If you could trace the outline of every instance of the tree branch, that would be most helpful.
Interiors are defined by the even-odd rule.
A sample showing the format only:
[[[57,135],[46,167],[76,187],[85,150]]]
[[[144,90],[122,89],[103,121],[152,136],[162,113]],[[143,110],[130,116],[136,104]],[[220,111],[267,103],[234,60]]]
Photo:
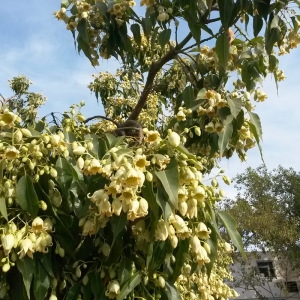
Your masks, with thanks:
[[[148,96],[150,93],[152,89],[154,80],[156,75],[165,64],[176,57],[177,53],[187,44],[192,37],[192,33],[189,33],[176,47],[172,48],[158,61],[151,64],[145,86],[137,103],[137,104],[131,113],[127,120],[137,120],[137,119],[147,100]]]

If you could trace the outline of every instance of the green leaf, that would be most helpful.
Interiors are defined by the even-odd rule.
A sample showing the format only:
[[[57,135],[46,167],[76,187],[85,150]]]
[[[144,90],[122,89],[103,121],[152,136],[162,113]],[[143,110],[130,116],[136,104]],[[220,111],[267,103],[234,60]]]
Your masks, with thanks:
[[[226,32],[224,32],[217,38],[216,43],[216,53],[220,64],[225,70],[227,65],[229,57],[229,40],[227,35]]]
[[[120,293],[117,297],[116,299],[118,300],[122,300],[125,299],[128,294],[132,292],[135,287],[141,282],[142,277],[140,273],[141,272],[135,272],[130,278],[122,287]]]
[[[125,213],[121,213],[120,216],[114,215],[110,218],[110,223],[112,228],[113,236],[113,242],[111,243],[115,243],[114,242],[118,236],[122,231],[125,227],[127,222],[127,216]]]
[[[103,2],[96,1],[95,4],[98,9],[105,18],[108,9],[107,5]]]
[[[193,104],[194,100],[194,90],[192,86],[187,86],[183,91],[183,98],[186,108],[191,108]]]
[[[211,252],[210,253],[209,255],[210,261],[206,266],[208,274],[208,276],[210,276],[214,263],[218,255],[218,238],[219,232],[216,231],[215,226],[212,226],[214,225],[208,227],[211,229],[210,238],[206,241],[210,247]]]
[[[90,49],[91,51],[89,44],[85,42],[81,36],[82,35],[78,35],[77,38],[77,45],[78,53],[82,52],[80,51],[82,50],[84,54],[90,61],[91,63],[92,61],[91,53]]]
[[[255,37],[257,37],[263,26],[263,21],[260,15],[255,15],[253,18],[253,32]]]
[[[250,130],[253,134],[254,136],[259,149],[262,161],[264,162],[263,154],[262,149],[260,142],[261,139],[260,138],[257,132],[257,128],[251,123],[249,125]]]
[[[169,283],[167,280],[165,283],[165,288],[161,290],[162,298],[160,299],[165,300],[182,300],[182,298],[180,294],[174,285]]]
[[[177,161],[173,158],[172,158],[166,170],[162,171],[156,171],[155,173],[162,185],[165,191],[169,197],[169,201],[170,205],[174,208],[177,208],[178,202],[179,177]]]
[[[95,297],[95,299],[105,299],[105,290],[103,282],[103,278],[102,280],[100,276],[96,271],[93,274],[92,272],[90,276],[91,284],[91,289]]]
[[[167,43],[169,42],[171,34],[171,29],[164,29],[163,31],[159,33],[158,38],[158,42],[161,47],[164,48]]]
[[[133,265],[131,260],[124,256],[121,259],[120,264],[118,270],[118,278],[121,285],[122,285],[130,278],[132,271],[132,265]]]
[[[232,99],[231,98],[227,98],[227,101],[230,108],[231,114],[232,114],[235,119],[241,110],[242,108],[242,100],[240,98],[236,98]]]
[[[156,196],[156,202],[160,207],[162,210],[163,214],[163,218],[166,220],[170,219],[169,218],[172,213],[172,209],[169,203],[169,198],[163,187],[161,183],[158,183],[157,191]]]
[[[58,174],[57,181],[63,192],[66,196],[68,195],[73,179],[74,172],[75,172],[73,168],[70,164],[65,158],[61,157],[59,157],[56,162],[56,169]]]
[[[89,38],[87,29],[88,23],[86,19],[82,19],[78,22],[77,29],[77,30],[80,35],[82,39],[85,43],[89,44]]]
[[[142,25],[144,33],[146,36],[150,36],[152,29],[152,23],[150,17],[146,17],[148,18],[142,18]]]
[[[0,212],[3,217],[8,221],[7,211],[6,202],[6,201],[4,197],[0,197]]]
[[[221,22],[224,28],[226,29],[230,26],[229,22],[231,19],[232,14],[234,7],[234,1],[232,0],[218,0],[218,4],[220,15]]]
[[[29,256],[25,256],[21,259],[18,259],[16,263],[18,269],[22,275],[24,285],[26,290],[27,296],[30,300],[30,288],[33,277],[34,272],[35,264],[34,260],[28,257]]]
[[[48,274],[43,266],[39,260],[35,257],[34,262],[35,260],[35,268],[33,286],[34,295],[36,299],[45,299],[49,288],[50,286],[50,279]]]
[[[159,207],[157,201],[156,203],[156,198],[153,189],[153,183],[146,180],[142,188],[142,193],[143,197],[147,200],[150,209],[149,209],[151,216],[151,223],[150,225],[152,229],[152,232],[154,232],[159,218]]]
[[[82,284],[81,282],[77,282],[73,284],[69,290],[67,295],[66,300],[73,300],[77,299],[80,292],[80,288]]]
[[[150,252],[147,256],[147,262],[146,260],[148,271],[151,274],[157,270],[164,263],[167,253],[169,253],[173,250],[170,244],[166,241],[155,241],[150,244],[149,251]]]
[[[68,8],[69,6],[72,2],[72,0],[62,0],[61,3],[61,8]]]
[[[262,139],[262,129],[261,122],[259,116],[255,113],[249,111],[248,113],[250,117],[250,123],[254,125],[255,128],[259,138]]]
[[[233,244],[234,244],[243,257],[246,257],[244,250],[242,239],[238,231],[237,230],[236,222],[228,213],[223,211],[219,211],[218,214],[219,217],[221,221],[225,227]]]
[[[176,261],[174,266],[174,268],[172,264],[173,270],[173,272],[169,278],[170,283],[172,283],[172,284],[176,281],[178,277],[181,273],[181,269],[188,255],[189,243],[189,239],[183,239],[185,240],[180,240],[178,243],[178,245],[174,251],[173,255],[176,257]],[[172,299],[174,298],[169,298]]]
[[[16,199],[18,203],[24,211],[28,212],[33,218],[37,215],[39,207],[38,197],[36,193],[31,179],[28,175],[23,175],[25,176],[21,177],[17,184],[16,189]]]
[[[195,101],[196,100],[201,100],[206,99],[205,95],[207,91],[206,88],[202,88],[197,94]]]
[[[141,43],[141,37],[140,28],[139,24],[133,23],[135,24],[130,25],[132,26],[130,27],[133,34],[134,39],[138,46],[139,45],[140,47]]]
[[[232,136],[233,130],[233,128],[232,123],[231,123],[226,126],[225,125],[225,130],[219,134],[218,145],[220,153],[220,156],[221,158]]]

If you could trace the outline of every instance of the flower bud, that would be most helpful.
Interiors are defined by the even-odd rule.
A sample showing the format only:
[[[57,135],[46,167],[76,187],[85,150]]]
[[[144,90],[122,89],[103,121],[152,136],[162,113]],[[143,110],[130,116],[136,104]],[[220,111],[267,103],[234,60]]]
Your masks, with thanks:
[[[171,132],[168,136],[168,140],[170,144],[174,147],[175,147],[179,146],[180,142],[180,136],[175,132]]]
[[[10,269],[10,264],[8,263],[4,264],[2,267],[2,271],[5,273],[9,271]]]
[[[158,283],[161,288],[164,288],[165,286],[165,279],[161,276],[159,276],[158,279]]]
[[[222,178],[225,184],[230,185],[231,183],[231,182],[230,178],[224,175],[223,177],[222,175]]]

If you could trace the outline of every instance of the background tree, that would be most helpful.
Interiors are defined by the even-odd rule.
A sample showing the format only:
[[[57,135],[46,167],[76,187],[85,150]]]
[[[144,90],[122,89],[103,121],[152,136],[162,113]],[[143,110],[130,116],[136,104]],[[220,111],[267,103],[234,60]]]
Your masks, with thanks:
[[[300,199],[300,173],[291,168],[287,169],[280,166],[269,172],[265,166],[261,166],[256,169],[249,168],[242,174],[238,175],[235,179],[236,187],[239,192],[236,198],[228,201],[227,210],[236,220],[238,229],[243,239],[245,247],[252,251],[271,251],[276,259],[277,269],[276,271],[283,280],[281,287],[286,293],[286,286],[284,283],[290,281],[300,274],[299,246],[300,234],[300,215],[299,211]],[[235,287],[251,288],[259,293],[259,286],[262,287],[271,294],[271,289],[266,289],[269,284],[269,278],[261,278],[257,266],[249,267],[246,262],[241,262],[241,269],[237,277],[240,279],[234,282]]]
[[[135,1],[75,1],[63,0],[55,16],[66,23],[66,27],[73,35],[78,51],[84,53],[93,65],[97,65],[99,60],[114,57],[121,63],[115,75],[108,72],[97,74],[89,87],[104,106],[105,116],[94,115],[86,119],[81,112],[82,103],[71,106],[70,110],[62,114],[51,113],[48,118],[28,120],[26,112],[35,113],[43,98],[31,93],[28,79],[21,76],[11,79],[10,84],[15,96],[3,100],[0,116],[1,138],[0,148],[1,212],[1,297],[16,299],[63,299],[160,299],[227,299],[237,295],[224,281],[231,278],[229,269],[232,247],[220,236],[219,227],[224,226],[233,244],[243,253],[242,242],[231,216],[215,207],[224,195],[217,181],[231,182],[218,167],[219,159],[229,158],[236,152],[242,160],[246,160],[246,152],[260,142],[262,131],[259,117],[254,111],[254,102],[263,102],[267,96],[258,86],[270,72],[277,82],[285,77],[279,68],[277,56],[288,52],[299,44],[298,17],[294,9],[299,6],[298,1],[247,1],[243,0],[195,1],[140,1],[143,10],[133,9]],[[203,178],[213,171],[211,183],[205,184]]]

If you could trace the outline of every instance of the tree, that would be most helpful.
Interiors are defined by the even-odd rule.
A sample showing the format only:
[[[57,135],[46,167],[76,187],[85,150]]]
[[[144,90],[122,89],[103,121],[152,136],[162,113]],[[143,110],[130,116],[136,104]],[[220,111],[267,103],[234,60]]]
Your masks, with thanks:
[[[224,195],[217,181],[231,182],[218,167],[219,160],[237,153],[242,160],[246,159],[246,152],[260,142],[262,131],[259,117],[254,111],[253,101],[262,102],[268,97],[258,86],[270,72],[277,82],[285,78],[278,66],[278,55],[287,53],[298,44],[298,17],[294,9],[299,6],[298,1],[251,1],[243,0],[195,1],[191,0],[163,1],[145,0],[139,1],[144,10],[133,9],[134,1],[78,1],[62,0],[61,9],[54,13],[58,20],[63,20],[72,34],[79,52],[83,52],[93,65],[97,65],[100,59],[116,58],[121,64],[116,74],[99,73],[89,87],[104,106],[105,116],[83,116],[80,110],[84,103],[74,105],[61,116],[52,113],[40,120],[36,115],[36,110],[43,100],[43,96],[29,92],[30,82],[26,77],[15,77],[9,82],[15,96],[3,100],[0,117],[1,137],[0,151],[1,159],[1,264],[2,268],[0,296],[15,299],[74,298],[95,299],[227,299],[237,295],[224,281],[231,278],[229,270],[231,246],[222,238],[218,228],[224,226],[233,244],[243,253],[242,242],[231,216],[215,207]],[[211,184],[204,184],[203,176],[212,176]],[[232,73],[238,79],[230,81]]]
[[[299,231],[300,227],[300,212],[299,208],[300,202],[300,173],[292,169],[286,169],[280,166],[276,169],[269,172],[265,166],[261,166],[256,169],[248,168],[244,173],[239,175],[235,178],[236,186],[239,192],[235,200],[228,200],[227,210],[236,220],[238,229],[243,239],[245,247],[254,251],[270,251],[276,259],[276,271],[284,280],[280,286],[284,293],[286,287],[284,283],[300,275],[299,245],[300,235]],[[236,274],[240,279],[233,283],[235,287],[243,287],[257,289],[258,286],[264,286],[265,292],[270,278],[261,278],[256,266],[251,268],[245,263],[241,262],[242,267],[240,274]]]
[[[248,168],[243,174],[237,175],[235,180],[236,186],[239,191],[236,199],[229,202],[229,210],[237,222],[239,228],[244,239],[244,246],[251,247],[255,246],[257,248],[276,251],[282,251],[296,247],[300,237],[299,231],[300,221],[300,174],[292,169],[286,169],[280,166],[272,171],[268,171],[264,165],[256,169]]]

